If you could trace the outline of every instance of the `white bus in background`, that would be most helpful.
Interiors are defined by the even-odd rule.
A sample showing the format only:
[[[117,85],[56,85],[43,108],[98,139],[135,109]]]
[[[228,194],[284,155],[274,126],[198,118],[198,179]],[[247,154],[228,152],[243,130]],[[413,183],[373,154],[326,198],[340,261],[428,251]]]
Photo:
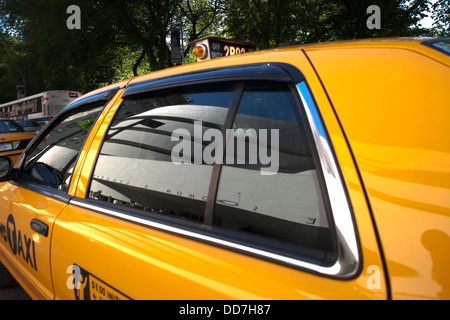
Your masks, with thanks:
[[[67,90],[55,90],[53,91],[47,91],[31,96],[26,97],[19,100],[12,101],[4,104],[0,104],[0,118],[8,118],[16,120],[44,120],[40,118],[46,118],[50,119],[70,103],[82,95],[80,92]]]

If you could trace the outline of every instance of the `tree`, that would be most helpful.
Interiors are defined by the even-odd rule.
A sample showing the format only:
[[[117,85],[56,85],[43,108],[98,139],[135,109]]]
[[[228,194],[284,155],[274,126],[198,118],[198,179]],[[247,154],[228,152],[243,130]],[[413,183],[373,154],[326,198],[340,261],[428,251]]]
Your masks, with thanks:
[[[432,16],[435,21],[434,26],[434,30],[437,36],[450,36],[450,2],[447,0],[438,0],[431,6],[432,12]]]
[[[174,26],[179,21],[183,23],[178,27],[183,29],[188,43],[189,42],[196,40],[205,36],[214,34],[214,35],[219,36],[223,35],[223,31],[224,27],[222,21],[226,13],[226,1],[222,0],[184,0],[179,5],[179,16],[175,17],[179,20],[175,21]],[[186,47],[184,53],[185,57],[189,52],[190,48]]]
[[[17,40],[4,33],[0,33],[0,96],[1,98],[0,103],[17,99],[16,92],[16,85],[25,84],[24,81],[23,71],[21,70],[19,61],[21,57],[19,48],[20,44]]]
[[[267,48],[272,47],[283,41],[293,40],[294,35],[293,31],[299,25],[291,18],[296,15],[300,10],[301,5],[299,1],[265,0],[233,0],[228,2],[226,6],[227,14],[225,18],[226,34],[231,38],[236,38],[253,42],[261,45],[261,48]]]
[[[312,0],[292,1],[270,0],[230,0],[228,6],[229,12],[225,21],[228,34],[234,37],[243,36],[248,40],[261,44],[262,48],[274,47],[281,42],[292,41],[297,41],[305,43],[324,41],[363,38],[418,35],[426,30],[415,27],[420,19],[424,16],[429,4],[429,0],[361,0],[357,1],[347,0]],[[372,5],[377,5],[381,10],[381,29],[369,29],[366,24],[368,17],[367,8]]]
[[[71,16],[65,11],[74,2],[67,0],[1,0],[0,5],[0,86],[1,99],[9,99],[15,95],[15,85],[26,81],[27,94],[56,89],[68,89],[86,92],[104,85],[137,75],[173,66],[169,43],[171,28],[181,28],[184,43],[209,35],[213,35],[250,41],[259,44],[261,48],[275,47],[281,43],[295,41],[305,43],[344,39],[439,34],[444,35],[449,33],[449,9],[448,0],[438,0],[432,7],[429,0],[306,0],[291,1],[281,0],[77,0],[76,4],[81,10],[81,29],[69,29],[65,21]],[[368,18],[367,9],[370,5],[377,5],[381,10],[381,29],[368,29],[366,23]],[[437,21],[435,28],[430,31],[419,27],[418,22],[430,8],[434,9],[433,14]],[[184,49],[185,58],[189,53],[190,47]]]
[[[77,1],[82,9],[82,28],[78,30],[69,30],[66,25],[66,21],[69,16],[66,12],[70,2],[53,0],[43,1],[42,5],[36,5],[34,0],[4,0],[0,9],[7,13],[8,19],[3,21],[3,26],[10,38],[14,38],[18,43],[16,47],[21,54],[16,57],[9,55],[9,66],[14,69],[21,70],[26,81],[27,93],[31,94],[47,90],[67,89],[85,92],[111,82],[115,76],[115,68],[119,65],[120,55],[115,49],[117,45],[114,33],[104,22],[103,16],[98,14],[97,7],[87,6],[93,2],[86,0]]]
[[[120,46],[129,46],[134,52],[139,51],[140,53],[134,64],[133,69],[134,74],[137,75],[137,68],[145,58],[148,62],[151,70],[157,70],[168,67],[173,65],[170,58],[170,51],[166,39],[170,31],[170,24],[177,11],[178,6],[181,0],[146,0],[124,1],[97,1],[101,10],[103,16],[107,17],[107,25],[114,30]]]

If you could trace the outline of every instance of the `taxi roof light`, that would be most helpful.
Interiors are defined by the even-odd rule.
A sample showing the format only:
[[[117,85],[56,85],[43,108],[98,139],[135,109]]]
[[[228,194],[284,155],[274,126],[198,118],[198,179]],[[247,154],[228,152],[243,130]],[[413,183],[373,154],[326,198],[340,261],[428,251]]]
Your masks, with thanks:
[[[253,43],[236,40],[228,39],[213,36],[209,36],[200,39],[189,42],[188,45],[193,47],[193,55],[197,57],[197,61],[213,59],[222,57],[231,56],[242,54],[254,51],[257,51],[258,45]]]
[[[200,59],[203,59],[207,57],[208,51],[207,47],[205,45],[201,44],[199,45],[194,47],[193,50],[193,55]]]

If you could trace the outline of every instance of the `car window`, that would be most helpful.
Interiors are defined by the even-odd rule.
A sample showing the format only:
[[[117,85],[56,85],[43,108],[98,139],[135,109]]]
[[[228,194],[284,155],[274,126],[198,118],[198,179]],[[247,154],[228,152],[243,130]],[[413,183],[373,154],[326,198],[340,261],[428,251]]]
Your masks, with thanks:
[[[306,248],[315,250],[314,257],[324,262],[333,248],[333,241],[311,146],[308,142],[305,127],[296,102],[287,84],[267,81],[254,81],[247,84],[234,120],[233,129],[228,140],[226,153],[227,157],[221,172],[213,221],[213,225],[234,232],[236,237],[245,237],[246,241],[280,252],[303,254]]]
[[[8,120],[1,120],[0,123],[0,133],[9,133],[20,132],[24,132],[24,129],[14,121]]]
[[[205,207],[213,164],[205,162],[202,156],[206,147],[202,141],[203,134],[209,128],[220,130],[223,125],[235,91],[233,83],[221,83],[219,84],[206,84],[174,88],[128,97],[121,105],[107,133],[94,170],[90,187],[89,198],[135,209],[147,215],[168,217],[202,223],[204,217]]]
[[[448,38],[436,38],[428,40],[424,42],[423,43],[423,44],[428,46],[449,56],[450,56],[450,39]]]
[[[29,120],[25,121],[18,121],[18,123],[22,126],[39,126],[39,124],[37,122]]]
[[[321,264],[332,263],[335,258],[335,244],[326,202],[322,193],[320,175],[317,169],[305,122],[300,110],[298,101],[288,83],[265,80],[216,83],[179,87],[127,96],[117,112],[105,138],[93,172],[88,197],[121,207],[130,214],[172,221],[182,220],[210,225],[208,233],[265,250],[290,255],[301,256]],[[211,181],[213,165],[222,167],[216,195],[210,194],[216,180]],[[227,120],[232,101],[237,112],[233,121]],[[238,100],[235,96],[238,83],[242,94]],[[212,209],[206,204],[210,196],[214,197]],[[224,128],[225,123],[231,124],[230,128]],[[226,140],[226,150],[222,147]]]
[[[78,108],[77,111],[69,113],[65,116],[59,119],[38,143],[27,154],[24,163],[22,178],[56,189],[67,191],[73,171],[78,155],[93,124],[103,109],[105,102],[102,102],[87,106]]]

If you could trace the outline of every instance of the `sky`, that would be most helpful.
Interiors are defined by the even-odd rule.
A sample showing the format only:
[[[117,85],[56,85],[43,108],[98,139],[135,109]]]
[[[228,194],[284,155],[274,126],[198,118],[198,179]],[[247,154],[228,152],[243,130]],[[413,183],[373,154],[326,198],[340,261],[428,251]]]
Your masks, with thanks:
[[[428,17],[423,19],[422,18],[421,23],[422,27],[427,28],[431,28],[433,24],[434,20],[430,17]]]
[[[431,28],[433,24],[434,20],[432,19],[431,14],[430,12],[429,14],[430,16],[422,19],[421,21],[422,27],[427,28]],[[432,5],[438,1],[436,0],[432,0],[430,1]]]

